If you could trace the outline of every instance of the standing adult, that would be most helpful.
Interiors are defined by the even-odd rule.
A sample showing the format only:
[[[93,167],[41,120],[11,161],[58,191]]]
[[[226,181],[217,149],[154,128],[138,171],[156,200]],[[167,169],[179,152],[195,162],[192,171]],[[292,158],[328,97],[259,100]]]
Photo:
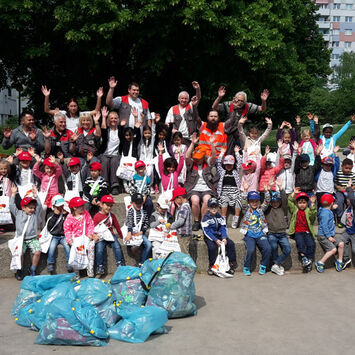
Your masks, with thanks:
[[[141,113],[143,113],[143,125],[148,122],[151,127],[151,115],[149,109],[149,105],[147,101],[139,97],[140,90],[138,84],[134,82],[130,83],[128,87],[128,95],[122,96],[118,96],[113,99],[114,90],[117,85],[117,80],[116,82],[114,75],[108,79],[109,85],[109,90],[106,97],[106,103],[110,108],[118,111],[119,119],[119,125],[122,120],[126,122],[126,126],[133,128],[135,127],[135,117],[132,112],[132,109],[135,108],[138,112],[138,117],[141,117]]]
[[[44,137],[41,130],[35,126],[35,122],[34,117],[32,111],[24,111],[21,115],[21,125],[13,130],[9,128],[4,128],[3,133],[4,139],[3,137],[2,145],[4,149],[8,149],[15,145],[15,148],[21,148],[27,151],[29,147],[33,147],[38,155],[43,151],[44,147]]]
[[[201,91],[199,83],[193,80],[192,85],[196,92],[195,96],[194,96],[189,103],[189,93],[185,91],[180,92],[178,96],[178,100],[179,104],[171,107],[168,112],[166,117],[165,124],[173,124],[173,128],[172,132],[174,133],[177,131],[181,132],[182,136],[183,136],[184,144],[189,145],[191,141],[191,137],[193,133],[198,131],[201,126],[201,120],[198,114],[197,108],[199,103],[201,99]]]

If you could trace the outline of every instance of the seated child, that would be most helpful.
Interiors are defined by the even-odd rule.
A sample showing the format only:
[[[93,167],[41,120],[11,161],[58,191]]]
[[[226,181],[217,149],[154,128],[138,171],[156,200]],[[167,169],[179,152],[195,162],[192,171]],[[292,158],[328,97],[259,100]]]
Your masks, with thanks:
[[[65,201],[62,195],[55,195],[52,199],[51,203],[53,211],[48,213],[47,223],[47,227],[48,231],[52,234],[52,239],[48,250],[47,263],[48,272],[51,274],[54,274],[55,268],[55,254],[58,244],[62,245],[64,249],[68,273],[73,272],[73,268],[68,265],[70,250],[70,248],[65,239],[64,230],[64,223],[67,213],[64,208]]]
[[[268,227],[268,240],[271,248],[272,259],[274,263],[270,270],[280,276],[284,275],[284,269],[282,265],[286,258],[290,255],[291,249],[286,231],[288,227],[287,219],[288,209],[288,201],[286,193],[282,186],[282,180],[277,180],[279,191],[271,192],[271,200],[269,208],[266,210],[265,215]],[[278,245],[280,245],[282,251],[282,255],[278,255]]]
[[[215,262],[218,254],[218,248],[223,242],[226,247],[226,253],[229,259],[230,265],[230,270],[227,272],[233,275],[235,271],[236,267],[236,254],[235,245],[233,241],[228,237],[225,218],[218,212],[218,200],[212,196],[208,202],[208,211],[205,215],[201,223],[204,234],[204,240],[206,244],[208,249],[209,262],[208,275],[214,275],[211,269]]]
[[[337,226],[340,228],[344,228],[344,226],[341,222],[341,218],[344,212],[344,204],[347,196],[346,189],[347,184],[351,180],[355,183],[355,173],[352,172],[353,166],[353,161],[347,158],[342,161],[341,168],[336,174],[335,182],[336,190],[336,202],[338,206],[336,210],[337,220]]]
[[[84,168],[81,167],[81,162],[79,158],[74,157],[69,160],[69,163],[66,165],[64,162],[64,158],[61,162],[64,176],[66,180],[66,190],[65,193],[69,190],[71,194],[82,197],[83,195],[83,184],[86,178],[84,175]]]
[[[149,227],[149,220],[146,212],[143,208],[143,195],[139,193],[135,193],[132,197],[132,207],[128,210],[126,222],[128,233],[124,240],[129,241],[132,237],[132,235],[142,235],[143,243],[143,251],[141,255],[140,262],[138,266],[142,265],[146,259],[148,259],[152,249],[152,245],[146,236],[146,232]]]
[[[108,188],[107,183],[100,174],[102,170],[101,163],[95,161],[90,164],[90,175],[85,181],[83,188],[84,196],[84,200],[90,202],[89,207],[89,212],[92,217],[99,211],[99,204],[102,196],[107,195],[109,192]]]
[[[344,147],[343,153],[347,158],[353,161],[353,168],[352,170],[355,174],[355,136],[352,136],[350,139],[349,146],[345,148]]]
[[[153,203],[150,196],[150,187],[151,181],[150,177],[146,173],[146,164],[142,161],[136,161],[135,166],[136,174],[134,174],[133,179],[129,183],[129,189],[131,197],[134,193],[139,193],[143,195],[143,203],[144,209],[147,213],[148,219],[149,219],[152,213],[153,209]]]
[[[264,213],[268,206],[270,201],[270,194],[266,185],[264,186],[265,194],[264,202],[260,205],[260,194],[255,191],[250,191],[249,193],[243,192],[242,195],[242,204],[244,215],[240,232],[244,235],[244,242],[247,249],[245,257],[243,271],[244,275],[248,276],[252,275],[250,270],[252,259],[255,253],[256,244],[257,245],[262,255],[258,274],[263,275],[266,273],[266,269],[269,263],[271,254],[271,248],[266,235],[268,229]],[[248,191],[248,186],[244,186],[244,191]]]
[[[108,195],[104,195],[101,199],[100,204],[101,210],[93,217],[94,225],[96,226],[99,224],[105,224],[111,233],[114,241],[108,241],[103,238],[99,235],[99,241],[97,242],[95,247],[96,251],[96,255],[97,275],[105,275],[105,261],[106,249],[107,245],[111,246],[115,257],[116,265],[118,267],[125,264],[120,244],[118,241],[117,236],[114,234],[113,227],[115,227],[117,234],[121,239],[123,238],[120,226],[115,215],[111,211],[114,204],[114,200],[112,196]]]
[[[298,252],[304,272],[307,272],[311,271],[315,253],[315,241],[314,243],[315,234],[312,226],[316,217],[317,211],[315,203],[316,201],[316,196],[308,197],[307,193],[299,191],[301,190],[296,186],[293,193],[289,196],[288,203],[289,210],[291,214],[291,219],[289,227],[289,235],[295,239]],[[311,203],[308,208],[309,199]]]
[[[64,228],[64,233],[66,242],[71,246],[72,246],[74,239],[80,237],[84,235],[86,242],[87,254],[88,258],[87,275],[89,277],[94,277],[94,271],[95,243],[99,240],[98,236],[94,232],[94,224],[89,212],[85,210],[85,206],[86,201],[79,197],[73,197],[69,203],[69,207],[71,211],[66,218],[63,226]]]
[[[181,187],[177,187],[173,192],[173,196],[172,200],[177,206],[176,217],[175,221],[171,225],[171,229],[177,230],[180,247],[182,252],[189,255],[189,250],[192,234],[192,213],[190,205],[187,199],[187,194],[185,188]]]
[[[16,272],[15,277],[16,275],[17,280],[22,280],[24,277],[24,255],[28,247],[33,254],[32,260],[32,264],[29,270],[31,276],[35,276],[37,267],[40,259],[41,247],[38,238],[38,218],[42,210],[42,206],[37,194],[37,189],[35,185],[33,185],[32,193],[33,197],[24,197],[21,201],[21,210],[17,209],[15,202],[15,198],[17,191],[17,187],[13,184],[11,188],[10,210],[16,219],[16,234],[18,237],[23,235],[23,243],[21,261],[22,268]]]
[[[338,272],[342,271],[343,267],[344,242],[335,238],[335,226],[334,215],[332,211],[333,204],[335,200],[331,194],[324,194],[320,200],[321,206],[318,211],[318,225],[319,223],[317,240],[324,249],[325,253],[321,260],[320,260],[314,264],[318,272],[323,273],[324,271],[324,265],[327,260],[338,252],[338,258],[335,263],[335,267]]]

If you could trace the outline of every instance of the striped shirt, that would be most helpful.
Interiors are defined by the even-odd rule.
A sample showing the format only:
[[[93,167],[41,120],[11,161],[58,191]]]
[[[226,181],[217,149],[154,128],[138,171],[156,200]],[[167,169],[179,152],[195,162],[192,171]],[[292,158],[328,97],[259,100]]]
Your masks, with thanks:
[[[128,210],[126,222],[128,232],[135,233],[141,231],[145,233],[149,226],[149,220],[146,212],[142,207],[140,210],[136,210],[133,206]]]
[[[341,170],[339,170],[336,175],[335,181],[336,185],[340,186],[345,188],[348,183],[351,178],[354,183],[355,179],[355,173],[351,172],[350,174],[346,174]]]

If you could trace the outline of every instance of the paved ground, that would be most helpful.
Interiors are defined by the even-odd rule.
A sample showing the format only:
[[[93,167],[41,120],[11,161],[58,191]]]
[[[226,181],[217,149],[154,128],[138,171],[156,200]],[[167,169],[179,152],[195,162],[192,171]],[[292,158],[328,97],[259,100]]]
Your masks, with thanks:
[[[311,354],[354,354],[355,343],[353,322],[355,315],[354,301],[355,285],[354,281],[355,271],[350,269],[339,273],[329,269],[325,274],[319,274],[314,271],[309,274],[289,273],[282,277],[271,274],[260,276],[256,273],[249,277],[242,276],[239,272],[233,279],[225,280],[198,274],[195,279],[196,285],[196,302],[199,314],[195,317],[171,320],[167,324],[170,334],[152,337],[145,344],[133,344],[111,341],[107,347],[97,348],[86,347],[42,346],[33,344],[37,333],[16,325],[9,313],[18,292],[20,283],[13,279],[0,279],[0,354],[48,354],[52,352],[59,354],[97,353],[104,354],[183,354]]]

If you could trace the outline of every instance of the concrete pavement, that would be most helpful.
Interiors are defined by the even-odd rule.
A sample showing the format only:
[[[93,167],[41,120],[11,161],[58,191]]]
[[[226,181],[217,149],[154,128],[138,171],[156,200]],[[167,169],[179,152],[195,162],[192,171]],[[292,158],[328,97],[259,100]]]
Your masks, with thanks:
[[[20,282],[13,279],[0,279],[0,354],[48,354],[52,352],[59,354],[99,353],[104,354],[203,354],[343,354],[354,354],[355,344],[353,322],[355,315],[354,297],[355,289],[355,270],[348,269],[340,273],[328,269],[323,275],[313,271],[309,275],[298,272],[289,272],[282,277],[269,273],[264,276],[253,273],[251,277],[245,277],[239,273],[232,279],[221,279],[204,275],[196,275],[196,304],[198,308],[198,316],[172,320],[167,323],[169,334],[151,337],[145,344],[130,344],[111,340],[107,347],[95,348],[89,347],[42,346],[33,344],[37,334],[29,329],[18,326],[10,315],[11,308],[19,290]]]

